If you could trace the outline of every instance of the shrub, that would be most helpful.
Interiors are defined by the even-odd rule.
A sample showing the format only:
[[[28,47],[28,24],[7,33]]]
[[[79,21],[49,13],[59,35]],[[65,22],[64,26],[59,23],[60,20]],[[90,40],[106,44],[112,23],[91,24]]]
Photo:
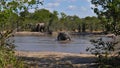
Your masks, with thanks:
[[[93,45],[93,47],[90,47],[86,49],[86,51],[90,51],[89,52],[97,57],[98,68],[115,68],[120,67],[120,61],[119,63],[120,59],[119,56],[115,56],[114,51],[115,53],[115,47],[114,49],[115,45],[119,42],[111,41],[103,41],[101,37],[100,39],[94,40],[90,40],[90,41]]]
[[[19,68],[17,67],[22,68],[23,68],[24,65],[23,64],[15,55],[14,48],[15,50],[15,47],[13,43],[13,41],[11,41],[11,39],[12,35],[13,37],[12,32],[11,30],[8,31],[0,32],[0,68]]]

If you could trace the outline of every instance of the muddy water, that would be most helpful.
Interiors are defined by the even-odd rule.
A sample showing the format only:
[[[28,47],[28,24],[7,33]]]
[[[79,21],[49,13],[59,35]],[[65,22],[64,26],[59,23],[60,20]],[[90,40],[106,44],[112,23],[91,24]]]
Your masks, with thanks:
[[[35,51],[35,52],[39,51],[43,52],[41,51],[45,51],[60,52],[74,53],[89,53],[87,52],[86,52],[86,48],[89,47],[90,47],[93,45],[90,43],[90,39],[93,39],[100,38],[100,36],[71,36],[72,40],[73,41],[67,42],[62,42],[56,41],[56,37],[50,36],[15,36],[14,38],[15,42],[14,43],[16,46],[16,50],[21,51]],[[108,38],[102,37],[106,40]]]

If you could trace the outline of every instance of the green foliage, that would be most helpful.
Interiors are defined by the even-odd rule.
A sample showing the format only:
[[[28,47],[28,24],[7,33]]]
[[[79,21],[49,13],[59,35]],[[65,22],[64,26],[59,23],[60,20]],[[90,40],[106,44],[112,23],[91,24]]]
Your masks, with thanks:
[[[23,62],[18,58],[15,56],[14,47],[15,49],[15,47],[11,39],[12,37],[12,33],[14,29],[15,31],[16,27],[17,26],[18,26],[19,21],[20,23],[21,17],[18,16],[20,15],[18,15],[21,10],[28,10],[28,8],[34,6],[32,5],[36,6],[35,9],[39,7],[36,5],[41,4],[42,4],[42,2],[38,0],[28,0],[30,1],[26,0],[0,0],[0,68],[19,68],[17,67],[22,68],[24,68]],[[25,19],[25,15],[24,15],[25,13],[22,13],[21,16],[23,16]],[[28,4],[28,6],[24,5],[27,4]],[[15,28],[13,27],[14,25],[15,27]]]
[[[42,4],[42,2],[38,0],[20,0],[18,1],[12,0],[7,3],[5,2],[7,1],[1,1],[4,3],[1,5],[1,9],[2,7],[0,14],[1,12],[0,17],[1,17],[0,22],[1,29],[7,29],[9,24],[9,29],[14,29],[18,28],[17,29],[22,31],[26,30],[30,31],[31,30],[28,25],[33,25],[33,26],[37,23],[43,23],[41,22],[45,23],[47,31],[49,27],[49,30],[58,31],[56,30],[61,30],[61,29],[70,31],[74,30],[78,30],[81,31],[84,26],[83,26],[82,22],[84,22],[86,27],[86,30],[88,30],[92,32],[92,31],[97,30],[101,30],[101,26],[98,22],[100,21],[95,17],[87,17],[91,19],[84,18],[80,18],[77,16],[76,15],[72,16],[67,15],[64,13],[63,12],[59,15],[57,11],[50,12],[49,10],[45,9],[38,9],[38,4]],[[27,10],[29,9],[35,9],[37,10],[33,13],[31,13]],[[26,7],[25,4],[28,4]],[[5,12],[2,11],[4,10]],[[34,8],[33,6],[34,4]],[[22,11],[23,10],[25,11]],[[5,13],[6,12],[8,13]],[[92,24],[94,25],[91,25]]]
[[[14,27],[13,30],[14,28],[22,26],[21,24],[23,24],[22,21],[23,23],[23,19],[24,21],[26,17],[24,16],[28,15],[27,16],[30,14],[27,14],[28,9],[30,8],[35,9],[39,8],[38,5],[41,4],[42,4],[42,2],[38,0],[1,0],[0,11],[0,19],[1,17],[0,21],[0,25],[2,30],[7,29],[9,29],[7,28],[9,24],[9,28],[11,28],[11,30],[12,28],[10,27]],[[20,12],[23,11],[24,10],[24,12]],[[20,14],[20,18],[19,16]],[[27,4],[29,5],[26,5]]]
[[[110,28],[110,31],[117,35],[120,34],[119,30],[120,26],[117,24],[120,24],[120,15],[119,17],[120,13],[120,0],[91,0],[91,2],[94,6],[95,4],[95,7],[93,7],[94,12],[98,15],[98,17],[101,21],[102,23],[103,21],[103,25],[107,26],[107,24]],[[106,27],[107,29],[109,28],[107,27]]]
[[[99,19],[93,16],[94,17],[89,17],[89,16],[85,18],[84,18],[83,22],[86,22],[87,23],[86,28],[90,30],[90,32],[102,30],[101,27],[102,27],[100,23]],[[91,24],[92,24],[92,25],[91,26]]]
[[[33,14],[33,19],[37,20],[39,22],[37,23],[42,22],[49,22],[50,18],[51,12],[49,12],[49,11],[45,9],[43,9],[35,11],[34,16]]]
[[[84,21],[82,24],[82,32],[86,32],[86,23]]]
[[[106,30],[104,30],[108,33],[109,32],[116,34],[114,35],[119,35],[120,33],[120,15],[119,17],[120,13],[120,0],[91,0],[91,3],[95,6],[92,8],[97,15],[101,22],[100,22],[102,25]],[[89,51],[93,54],[97,56],[99,65],[100,68],[117,68],[119,67],[119,63],[120,57],[118,56],[113,55],[116,50],[115,49],[115,45],[119,42],[111,41],[106,42],[104,39],[104,41],[101,39],[97,39],[99,40],[91,40],[91,41],[94,46],[93,48],[88,48],[87,51]],[[119,51],[118,50],[117,55],[119,55]],[[118,39],[117,41],[119,41]]]
[[[1,7],[0,11],[6,10],[10,10],[15,12],[18,13],[19,12],[18,9],[20,10],[25,9],[23,10],[28,10],[29,7],[33,8],[36,7],[34,8],[38,8],[39,3],[40,4],[44,4],[39,0],[1,0],[1,2],[0,9]],[[28,4],[28,6],[24,5],[27,4]],[[32,6],[34,5],[34,7]]]
[[[115,48],[115,45],[119,42],[111,41],[103,41],[101,37],[100,39],[94,40],[90,40],[90,41],[93,45],[93,47],[87,48],[86,51],[90,51],[89,52],[97,57],[98,68],[115,68],[119,66],[120,66],[119,64],[120,64],[119,60],[120,62],[120,58],[118,56],[114,56],[117,54],[114,54],[115,50],[114,46]]]
[[[65,24],[68,30],[73,30],[78,29],[79,25],[81,24],[81,20],[78,16],[74,15],[75,16],[68,16],[67,15]],[[71,29],[71,27],[72,27],[72,28]]]
[[[1,16],[0,22],[1,30],[4,30],[8,23],[7,23],[9,20],[9,18],[12,12],[9,10],[5,10],[7,11],[1,11],[0,14],[0,18]]]
[[[87,51],[89,51],[93,54],[97,56],[101,56],[102,54],[106,56],[107,58],[109,53],[109,55],[113,53],[115,44],[118,44],[113,41],[106,41],[106,42],[102,40],[102,38],[99,39],[95,40],[90,40],[90,41],[93,45],[95,47],[91,48],[88,48]]]
[[[43,9],[39,9],[41,10],[37,10],[33,13],[31,13],[26,10],[19,13],[20,16],[17,16],[13,13],[11,13],[11,16],[9,18],[10,22],[7,23],[9,23],[12,25],[14,22],[14,27],[20,27],[22,31],[23,30],[30,30],[30,28],[26,28],[26,25],[31,24],[31,25],[35,25],[37,23],[43,23],[41,22],[45,23],[46,26],[50,28],[49,29],[54,31],[62,29],[71,31],[77,29],[79,29],[80,26],[82,28],[83,27],[82,24],[83,26],[82,22],[84,22],[87,30],[91,30],[90,26],[91,28],[92,26],[93,31],[96,30],[101,30],[101,26],[98,19],[95,17],[90,17],[86,18],[88,17],[82,19],[75,15],[73,16],[66,15],[65,13],[61,13],[61,17],[58,16],[58,12],[57,11],[51,12],[49,10]],[[14,19],[11,19],[12,18]],[[92,24],[94,25],[91,25]],[[80,30],[81,32],[81,29]]]
[[[26,27],[27,24],[30,24],[35,25],[37,23],[43,23],[41,22],[45,23],[46,27],[46,29],[49,28],[48,30],[53,30],[54,31],[63,29],[64,30],[70,30],[68,31],[74,30],[79,28],[79,26],[82,27],[82,20],[82,19],[75,15],[73,16],[69,16],[68,14],[68,16],[64,13],[62,11],[61,16],[61,17],[58,16],[58,12],[57,11],[51,12],[49,10],[43,9],[39,9],[41,10],[37,10],[33,13],[29,13],[28,11],[24,11],[20,13],[20,19],[21,25],[19,26],[23,26],[22,29],[25,30],[23,29],[29,30],[30,28],[27,29],[23,27]],[[86,25],[93,23],[99,22],[97,21],[99,20],[95,17],[89,17],[92,18],[88,21],[94,21],[92,22],[87,22],[86,19],[84,20],[83,21],[85,21]],[[94,27],[97,28],[95,26],[100,24],[95,24],[93,28],[95,31]],[[85,28],[89,30],[91,28]]]
[[[120,13],[120,0],[91,0],[91,3],[95,6],[91,9],[93,9],[96,14],[97,14],[99,19],[100,19],[102,25],[106,30],[104,31],[108,32],[111,32],[115,34],[115,35],[119,35],[120,33],[119,28],[120,30],[120,15],[119,17]],[[94,47],[92,48],[88,48],[87,51],[89,51],[93,54],[97,56],[99,65],[99,68],[118,68],[120,67],[119,63],[120,65],[120,63],[119,60],[120,62],[119,54],[120,56],[119,52],[120,54],[119,50],[116,55],[119,55],[117,56],[112,56],[116,50],[114,49],[116,48],[114,48],[117,43],[113,41],[114,42],[106,42],[101,39],[97,39],[99,40],[92,40],[91,42],[93,43]]]
[[[15,47],[11,39],[12,34],[11,36],[12,32],[12,31],[8,31],[4,32],[1,32],[0,35],[0,68],[15,68],[19,67],[20,68],[24,68],[23,65],[24,67],[23,62],[19,61],[21,60],[17,58],[14,54],[14,49]]]

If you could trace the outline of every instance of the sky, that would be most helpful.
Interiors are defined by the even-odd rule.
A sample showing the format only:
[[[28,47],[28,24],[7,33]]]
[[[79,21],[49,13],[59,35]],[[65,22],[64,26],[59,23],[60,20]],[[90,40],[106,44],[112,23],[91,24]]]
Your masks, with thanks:
[[[44,0],[43,4],[45,4],[39,7],[42,8],[47,9],[52,12],[55,11],[53,10],[58,11],[58,13],[64,12],[66,15],[76,15],[80,17],[81,18],[83,18],[87,16],[96,16],[96,15],[91,8],[92,6],[90,2],[90,0]]]

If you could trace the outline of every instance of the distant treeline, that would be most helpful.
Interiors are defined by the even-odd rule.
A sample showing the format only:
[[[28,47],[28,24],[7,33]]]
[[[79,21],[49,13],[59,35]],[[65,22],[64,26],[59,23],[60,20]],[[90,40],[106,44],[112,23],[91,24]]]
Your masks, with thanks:
[[[10,16],[8,15],[10,17],[1,16],[8,13],[6,13],[4,12],[0,14],[0,19],[1,17],[0,23],[0,27],[1,31],[3,29],[16,29],[20,31],[31,31],[35,28],[36,24],[40,23],[44,23],[45,25],[45,29],[48,30],[56,31],[61,30],[74,31],[79,32],[83,32],[90,31],[88,32],[98,31],[102,31],[107,30],[106,28],[110,29],[108,28],[110,27],[102,25],[98,18],[94,16],[92,17],[88,17],[90,16],[83,18],[81,18],[76,15],[72,16],[66,15],[65,13],[61,12],[60,14],[56,11],[51,12],[48,10],[44,9],[41,9],[37,10],[33,13],[31,13],[26,10],[22,12],[18,13],[20,14],[13,13],[12,12]],[[3,21],[2,22],[2,18],[4,18],[5,21]]]

